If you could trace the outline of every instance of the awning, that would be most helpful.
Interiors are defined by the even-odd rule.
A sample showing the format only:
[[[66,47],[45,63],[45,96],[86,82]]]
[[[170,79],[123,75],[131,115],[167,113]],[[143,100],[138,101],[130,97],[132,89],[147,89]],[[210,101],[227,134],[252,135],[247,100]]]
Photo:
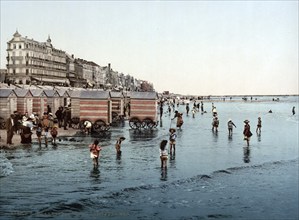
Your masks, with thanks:
[[[56,79],[44,78],[38,79],[40,78],[33,78],[32,76],[32,80],[36,80],[42,82],[46,82],[61,83],[69,83],[69,80],[67,79]]]

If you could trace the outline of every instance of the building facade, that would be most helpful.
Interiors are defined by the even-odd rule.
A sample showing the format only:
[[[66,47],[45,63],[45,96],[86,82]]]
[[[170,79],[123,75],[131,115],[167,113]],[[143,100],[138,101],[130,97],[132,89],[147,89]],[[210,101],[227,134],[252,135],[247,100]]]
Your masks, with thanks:
[[[16,31],[11,40],[7,44],[7,80],[13,83],[22,84],[28,84],[32,83],[43,84],[59,84],[61,85],[66,84],[70,84],[67,76],[66,53],[61,50],[55,49],[51,43],[50,37],[49,36],[46,42],[39,42],[32,39],[28,39],[27,37],[23,37]]]
[[[16,31],[13,36],[13,37],[7,44],[7,71],[1,70],[1,75],[0,80],[9,84],[33,84],[40,85],[63,86],[80,87],[96,89],[122,91],[132,91],[153,90],[153,85],[145,81],[136,79],[132,76],[113,70],[110,63],[106,66],[101,66],[92,61],[88,61],[79,58],[75,58],[74,55],[70,55],[64,51],[54,48],[49,36],[46,42],[40,42],[24,37]]]

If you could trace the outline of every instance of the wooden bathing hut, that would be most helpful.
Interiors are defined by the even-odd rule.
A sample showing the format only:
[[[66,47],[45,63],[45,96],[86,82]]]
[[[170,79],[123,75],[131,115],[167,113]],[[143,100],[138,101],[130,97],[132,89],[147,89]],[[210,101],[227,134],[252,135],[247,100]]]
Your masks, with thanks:
[[[12,113],[17,110],[17,97],[13,89],[2,89],[1,87],[0,92],[0,125],[1,129],[4,129],[5,127],[5,122],[7,118],[9,118]]]
[[[73,90],[68,92],[70,99],[71,110],[72,122],[72,127],[76,129],[80,127],[82,125],[78,124],[80,123],[80,90]],[[69,105],[64,106],[65,107]]]
[[[45,93],[47,98],[47,107],[48,105],[51,109],[52,114],[53,114],[57,111],[60,106],[60,98],[59,93],[55,90],[44,90]]]
[[[38,115],[39,117],[43,116],[43,113],[47,111],[47,97],[45,93],[42,89],[34,89],[30,90],[33,96],[33,110],[32,108],[33,113]]]
[[[62,106],[62,107],[67,106],[69,106],[70,102],[70,96],[68,90],[62,89],[57,89],[57,91],[59,95],[60,98],[59,107]]]
[[[135,129],[144,128],[148,128],[150,129],[157,126],[157,101],[158,97],[156,92],[130,92],[130,115],[129,124],[131,128]]]
[[[110,93],[107,91],[96,91],[84,90],[80,92],[80,121],[85,120],[92,122],[93,126],[93,130],[98,131],[96,132],[104,131],[109,129],[109,126],[112,121],[111,101],[110,97]],[[73,102],[72,105],[73,107]]]
[[[110,92],[111,100],[111,104],[112,118],[112,122],[117,121],[123,119],[124,115],[124,96],[122,92]]]
[[[24,115],[27,111],[28,115],[28,116],[32,114],[33,110],[33,96],[30,90],[26,89],[15,89],[14,91],[17,97],[17,111],[22,115]]]

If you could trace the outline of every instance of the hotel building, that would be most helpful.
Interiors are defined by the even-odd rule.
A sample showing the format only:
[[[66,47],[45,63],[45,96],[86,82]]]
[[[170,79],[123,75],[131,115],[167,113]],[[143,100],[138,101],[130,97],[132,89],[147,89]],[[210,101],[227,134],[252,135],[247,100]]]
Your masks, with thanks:
[[[20,84],[28,84],[35,83],[39,84],[58,85],[67,85],[70,83],[67,77],[67,56],[65,51],[59,50],[54,48],[49,37],[46,42],[38,42],[32,39],[28,39],[27,37],[23,37],[16,31],[11,40],[7,44],[7,71],[6,80],[10,80],[10,82]]]

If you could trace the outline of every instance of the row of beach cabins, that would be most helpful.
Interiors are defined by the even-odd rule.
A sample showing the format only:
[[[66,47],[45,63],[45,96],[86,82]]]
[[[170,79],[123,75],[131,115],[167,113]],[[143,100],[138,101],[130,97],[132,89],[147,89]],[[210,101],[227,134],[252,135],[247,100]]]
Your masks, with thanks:
[[[156,125],[157,113],[158,94],[155,92],[126,92],[125,94],[122,92],[102,91],[94,90],[66,90],[54,89],[50,90],[44,89],[24,89],[18,88],[14,89],[0,88],[0,107],[1,111],[0,115],[0,119],[5,121],[15,110],[20,114],[25,115],[26,112],[28,115],[35,114],[41,116],[50,109],[54,116],[60,106],[65,107],[70,107],[72,119],[78,123],[88,120],[97,128],[100,130],[107,130],[113,121],[125,117],[129,119],[130,126],[135,129],[143,127],[147,127],[151,128]]]

